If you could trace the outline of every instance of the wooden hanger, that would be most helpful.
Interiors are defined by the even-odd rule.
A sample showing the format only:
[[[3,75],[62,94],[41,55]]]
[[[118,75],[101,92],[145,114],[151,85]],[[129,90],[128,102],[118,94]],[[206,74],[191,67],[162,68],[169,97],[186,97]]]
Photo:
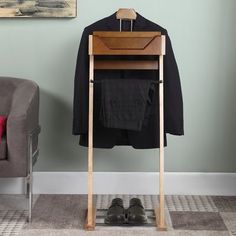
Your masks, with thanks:
[[[120,20],[136,20],[137,16],[137,14],[134,9],[122,8],[121,8],[117,11],[116,16],[116,18]]]
[[[133,29],[133,20],[136,20],[137,16],[137,14],[134,9],[121,8],[117,11],[116,16],[116,17],[119,21],[120,19],[120,33],[122,29],[122,20],[130,20],[131,24],[131,32]]]

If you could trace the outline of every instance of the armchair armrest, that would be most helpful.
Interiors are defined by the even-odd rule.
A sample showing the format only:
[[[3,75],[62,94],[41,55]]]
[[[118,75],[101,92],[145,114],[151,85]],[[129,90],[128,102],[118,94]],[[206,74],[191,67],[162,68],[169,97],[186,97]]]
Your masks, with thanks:
[[[28,152],[29,154],[28,145],[28,136],[33,134],[35,132],[37,133],[39,130],[39,90],[38,86],[34,83],[30,81],[25,81],[17,87],[13,95],[10,113],[9,114],[7,124],[7,134],[8,154],[8,158],[11,163],[18,169],[24,170],[26,176],[27,173]],[[38,137],[33,138],[33,150],[37,149]]]
[[[39,90],[38,85],[30,81],[26,81],[21,84],[16,89],[13,95],[11,106],[10,113],[9,112],[8,122],[16,122],[20,120],[27,120],[28,122],[24,128],[27,128],[28,131],[32,130],[37,126],[36,123],[38,124],[39,102]]]

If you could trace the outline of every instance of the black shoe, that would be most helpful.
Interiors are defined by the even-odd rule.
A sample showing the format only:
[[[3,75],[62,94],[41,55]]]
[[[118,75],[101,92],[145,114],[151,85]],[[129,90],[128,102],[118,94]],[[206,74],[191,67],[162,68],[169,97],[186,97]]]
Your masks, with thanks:
[[[123,204],[123,200],[120,198],[116,198],[114,199],[113,199],[111,204],[107,212],[105,219],[105,224],[114,225],[121,225],[125,223],[125,210]]]
[[[130,205],[128,209],[127,210],[127,223],[131,225],[140,225],[147,224],[147,217],[145,211],[145,210],[140,199],[136,198],[132,198],[130,201]]]

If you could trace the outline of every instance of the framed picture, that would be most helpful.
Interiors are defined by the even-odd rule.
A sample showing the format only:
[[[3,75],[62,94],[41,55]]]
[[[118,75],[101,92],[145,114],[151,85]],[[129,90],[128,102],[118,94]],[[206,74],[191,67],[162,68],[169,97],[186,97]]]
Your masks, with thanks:
[[[16,18],[29,17],[45,17],[49,18],[54,17],[58,18],[71,17],[76,17],[77,9],[77,0],[0,0],[0,16],[1,18],[12,17]]]

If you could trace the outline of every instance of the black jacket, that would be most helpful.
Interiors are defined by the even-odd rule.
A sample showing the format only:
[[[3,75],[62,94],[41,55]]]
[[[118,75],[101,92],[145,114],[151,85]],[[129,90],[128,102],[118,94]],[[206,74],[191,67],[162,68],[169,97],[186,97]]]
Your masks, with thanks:
[[[167,145],[166,138],[166,133],[177,135],[184,135],[183,120],[183,105],[180,78],[170,39],[165,29],[137,14],[137,18],[134,22],[133,27],[133,31],[159,31],[166,36],[166,54],[164,57],[164,144]],[[132,131],[108,128],[103,127],[99,119],[99,115],[101,103],[101,86],[99,82],[94,85],[94,131],[93,142],[95,148],[111,148],[117,145],[130,145],[137,149],[159,148],[159,112],[158,108],[159,96],[158,86],[157,85],[154,96],[155,98],[151,106],[148,124],[145,128],[140,131]],[[73,125],[73,135],[80,135],[80,145],[84,146],[88,146],[88,95],[89,85],[88,81],[89,68],[88,45],[88,36],[95,31],[119,31],[119,20],[116,19],[116,12],[114,14],[96,22],[84,29],[78,53],[74,85]],[[149,71],[141,71],[143,70],[132,71],[126,70],[106,71],[100,70],[95,72],[95,80],[106,79],[104,78],[121,79],[131,78],[158,80],[158,72],[153,70]]]

